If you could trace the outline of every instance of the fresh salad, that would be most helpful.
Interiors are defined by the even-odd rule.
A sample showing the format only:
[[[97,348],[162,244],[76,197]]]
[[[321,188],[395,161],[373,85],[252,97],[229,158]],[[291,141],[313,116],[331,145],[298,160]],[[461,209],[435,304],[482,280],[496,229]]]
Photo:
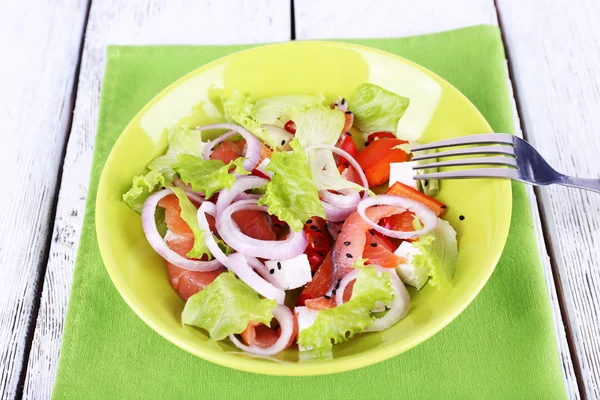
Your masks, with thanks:
[[[448,284],[455,273],[457,250],[456,232],[441,216],[447,207],[434,198],[440,188],[435,180],[418,185],[413,178],[410,145],[396,128],[411,100],[369,83],[360,86],[350,98],[330,101],[321,95],[287,95],[256,99],[242,92],[233,92],[220,103],[226,122],[190,129],[180,126],[169,131],[167,152],[150,163],[145,174],[134,178],[132,187],[123,196],[124,203],[141,214],[143,230],[150,245],[164,259],[171,286],[185,302],[181,322],[206,330],[213,340],[228,340],[246,352],[270,356],[293,346],[322,358],[330,352],[334,344],[346,341],[360,333],[387,330],[408,314],[410,297],[405,284],[420,290],[426,283],[440,287]]]

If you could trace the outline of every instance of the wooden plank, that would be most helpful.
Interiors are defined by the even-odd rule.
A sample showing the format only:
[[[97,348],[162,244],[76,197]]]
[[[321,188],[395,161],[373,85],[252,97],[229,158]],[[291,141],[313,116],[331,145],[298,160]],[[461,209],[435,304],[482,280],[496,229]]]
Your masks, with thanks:
[[[424,0],[417,2],[408,0],[386,1],[331,1],[324,3],[307,0],[295,0],[295,23],[298,39],[351,38],[399,37],[436,32],[481,24],[498,25],[497,14],[493,0],[464,0],[449,2],[440,2],[436,0]],[[553,313],[563,375],[569,397],[573,399],[579,398],[579,390],[566,336],[549,258],[547,254],[536,197],[532,189],[528,188],[529,197],[537,239]],[[511,96],[515,125],[515,134],[522,136],[519,120],[513,95]]]
[[[0,147],[0,177],[4,187],[0,202],[0,305],[0,399],[15,397],[22,374],[22,367],[27,355],[29,338],[32,333],[30,326],[35,314],[39,292],[39,282],[46,263],[48,242],[56,198],[58,177],[71,116],[74,81],[79,59],[83,28],[87,12],[87,0],[60,1],[0,2],[0,43],[4,56],[0,66],[0,120],[2,143]]]
[[[556,169],[569,175],[600,178],[600,164],[598,160],[600,115],[598,111],[600,104],[600,28],[599,24],[600,2],[589,0],[565,3],[558,0],[533,0],[518,3],[508,0],[498,0],[498,6],[525,132],[529,140]],[[589,398],[600,399],[600,197],[595,193],[560,187],[551,187],[539,189],[549,241],[552,247],[550,254],[559,276],[569,324],[585,394]]]
[[[49,398],[54,383],[64,321],[85,206],[97,119],[100,88],[104,70],[105,47],[109,44],[238,44],[290,40],[291,26],[289,2],[274,0],[247,1],[237,0],[192,1],[178,0],[138,0],[125,2],[118,0],[94,0],[91,7],[80,73],[73,126],[68,144],[49,258],[34,339],[30,356],[24,390],[25,398]]]

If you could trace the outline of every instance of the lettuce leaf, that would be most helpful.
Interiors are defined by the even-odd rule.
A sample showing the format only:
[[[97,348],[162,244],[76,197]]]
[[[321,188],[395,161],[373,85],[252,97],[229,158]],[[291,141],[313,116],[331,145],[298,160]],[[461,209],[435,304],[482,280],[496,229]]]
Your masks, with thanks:
[[[360,86],[349,100],[350,105],[355,117],[354,124],[358,129],[365,133],[370,133],[380,131],[388,131],[396,134],[398,122],[405,112],[409,105],[410,101],[408,98],[400,96],[371,83],[365,83]]]
[[[335,145],[339,138],[345,123],[345,117],[343,113],[336,109],[327,108],[314,108],[302,111],[297,111],[293,113],[293,119],[296,125],[296,132],[295,136],[299,141],[303,148],[313,145],[323,144],[326,145]],[[328,150],[313,150],[308,156],[310,171],[314,183],[318,191],[325,190],[334,190],[338,191],[346,189],[358,190],[362,190],[361,186],[347,180],[343,178],[339,172],[332,152]]]
[[[197,209],[188,198],[183,189],[176,187],[171,187],[171,189],[178,198],[181,209],[180,215],[190,228],[194,236],[194,245],[190,251],[185,255],[189,258],[194,258],[199,259],[205,255],[210,259],[212,255],[205,243],[202,229],[201,229],[197,220]]]
[[[389,274],[381,273],[371,266],[363,267],[357,266],[360,270],[354,286],[352,297],[348,302],[333,308],[320,311],[314,323],[308,328],[300,331],[298,338],[299,345],[309,350],[314,350],[321,354],[331,350],[333,344],[340,343],[351,338],[356,334],[360,333],[372,325],[375,318],[370,312],[378,304],[387,304],[393,300],[393,288]]]
[[[223,103],[226,118],[229,122],[236,123],[243,126],[272,148],[275,149],[281,147],[281,139],[272,134],[265,128],[261,125],[274,125],[282,127],[291,119],[291,115],[294,110],[302,110],[313,107],[325,107],[326,103],[324,96],[300,95],[292,95],[276,96],[263,99],[256,101],[252,100],[248,94],[238,91],[234,91]]]
[[[231,188],[235,181],[235,176],[229,173],[230,168],[235,168],[235,172],[239,174],[249,174],[242,166],[244,159],[241,157],[233,161],[226,165],[220,160],[206,160],[192,155],[184,154],[177,155],[177,163],[173,164],[173,169],[184,183],[191,185],[193,190],[197,192],[202,192],[206,198],[210,198],[214,193],[224,188]]]
[[[148,166],[149,169],[156,169],[169,179],[172,180],[175,173],[173,167],[177,162],[177,156],[181,154],[187,154],[202,158],[206,143],[202,141],[200,132],[193,129],[187,129],[179,126],[170,131],[168,140],[169,147],[166,154],[155,159]]]
[[[255,112],[256,120],[263,124],[276,125],[282,128],[288,121],[292,119],[292,113],[297,110],[304,110],[315,107],[327,107],[326,99],[321,95],[305,95],[299,94],[297,95],[283,95],[270,97],[258,100],[255,105]]]
[[[320,216],[325,218],[325,212],[320,202],[317,190],[311,179],[307,163],[307,155],[296,138],[290,144],[293,150],[292,152],[278,152],[273,154],[270,162],[265,169],[275,174],[265,186],[266,190],[265,195],[259,199],[259,205],[267,205],[269,213],[275,215],[281,220],[289,224],[294,231],[301,231],[306,221],[314,216]]]
[[[223,340],[231,334],[239,334],[246,328],[251,321],[262,323],[269,326],[273,317],[272,310],[276,305],[275,300],[263,299],[252,289],[230,272],[220,274],[210,285],[188,299],[182,313],[182,323],[199,327],[205,329],[213,340]]]
[[[436,228],[430,232],[420,237],[418,241],[413,242],[413,246],[419,250],[421,254],[415,254],[412,258],[411,262],[415,268],[420,268],[424,267],[428,269],[430,278],[428,282],[433,286],[443,287],[448,285],[454,274],[456,269],[456,258],[458,253],[457,246],[456,232],[448,222],[442,219],[438,219],[438,224]]]
[[[141,213],[142,208],[145,201],[151,193],[158,189],[166,186],[167,180],[164,175],[157,170],[152,169],[147,174],[134,177],[132,186],[122,197],[124,202],[133,210]]]

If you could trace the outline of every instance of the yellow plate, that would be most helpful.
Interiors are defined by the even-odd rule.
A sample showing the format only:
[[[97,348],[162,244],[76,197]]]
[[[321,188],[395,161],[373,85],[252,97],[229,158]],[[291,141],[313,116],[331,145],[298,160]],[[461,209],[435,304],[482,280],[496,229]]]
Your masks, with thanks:
[[[411,99],[411,104],[401,123],[402,132],[415,134],[425,129],[422,142],[491,131],[490,126],[468,99],[447,82],[419,65],[389,53],[357,45],[323,42],[290,42],[254,48],[225,57],[203,66],[180,79],[164,90],[145,106],[126,127],[109,156],[100,179],[96,207],[96,223],[99,245],[106,268],[117,289],[128,304],[151,328],[176,345],[207,360],[236,369],[274,375],[317,375],[351,370],[378,362],[402,353],[429,338],[448,324],[474,299],[489,278],[501,254],[508,233],[512,203],[510,183],[504,180],[468,180],[444,181],[438,199],[449,206],[445,217],[458,232],[459,250],[456,273],[450,288],[442,290],[427,286],[419,292],[412,290],[409,314],[393,327],[383,332],[362,335],[335,347],[332,358],[321,360],[300,358],[297,350],[289,350],[270,358],[261,358],[241,353],[229,341],[214,342],[201,330],[181,324],[180,316],[184,303],[170,286],[163,260],[149,246],[142,231],[140,216],[128,208],[120,199],[130,186],[133,176],[143,173],[146,164],[165,151],[167,127],[180,123],[192,126],[219,121],[219,111],[209,100],[235,90],[247,91],[257,98],[281,94],[304,93],[322,93],[329,98],[349,97],[361,83],[372,82]],[[467,217],[460,222],[459,215]]]

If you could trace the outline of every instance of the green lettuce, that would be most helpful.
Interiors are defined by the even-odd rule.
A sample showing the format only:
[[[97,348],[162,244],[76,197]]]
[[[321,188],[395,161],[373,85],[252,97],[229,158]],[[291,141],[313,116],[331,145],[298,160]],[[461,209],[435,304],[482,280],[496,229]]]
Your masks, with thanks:
[[[201,259],[205,254],[209,259],[213,257],[205,243],[203,232],[199,225],[197,218],[197,209],[191,202],[183,189],[176,187],[171,187],[171,189],[178,198],[181,209],[180,217],[185,221],[192,231],[194,238],[194,245],[190,251],[185,255],[189,258]]]
[[[282,138],[276,131],[267,129],[262,125],[274,125],[279,127],[283,127],[287,121],[291,120],[291,115],[294,110],[302,110],[314,107],[325,106],[325,100],[322,96],[300,95],[294,95],[276,96],[254,101],[248,94],[238,91],[234,91],[228,98],[224,100],[223,105],[226,118],[229,122],[236,123],[244,127],[273,149],[281,147]]]
[[[192,155],[184,154],[177,155],[177,161],[173,166],[173,168],[183,182],[191,186],[194,191],[203,193],[206,198],[210,198],[214,193],[224,188],[230,189],[235,182],[235,176],[229,173],[230,168],[234,168],[236,173],[246,175],[250,173],[243,168],[242,164],[245,158],[241,157],[225,165],[221,160],[206,160]]]
[[[349,100],[350,105],[355,117],[354,124],[358,129],[365,133],[370,133],[380,131],[388,131],[396,134],[398,122],[405,112],[408,107],[410,100],[370,83],[365,83],[360,86]]]
[[[206,143],[201,140],[201,132],[193,129],[188,129],[181,127],[177,127],[170,131],[168,140],[169,146],[166,154],[155,159],[148,166],[149,169],[154,169],[160,172],[171,181],[175,173],[173,167],[178,161],[177,157],[181,154],[186,154],[202,158]]]
[[[436,228],[430,232],[420,237],[418,241],[413,242],[413,246],[421,252],[413,256],[411,262],[415,268],[427,268],[430,278],[428,282],[433,286],[443,287],[447,285],[454,275],[456,268],[456,258],[458,253],[457,246],[456,232],[448,222],[438,218],[438,224]]]
[[[327,107],[326,99],[321,95],[300,95],[286,95],[270,97],[258,100],[255,104],[255,115],[257,120],[262,124],[276,125],[282,128],[288,121],[292,119],[292,113],[297,110],[304,110],[316,107]]]
[[[141,213],[141,211],[145,201],[151,193],[160,188],[165,187],[167,180],[164,175],[157,170],[150,170],[147,174],[134,177],[132,186],[122,197],[124,202],[133,210]]]
[[[266,205],[270,214],[275,215],[281,220],[286,222],[295,231],[301,231],[306,221],[314,216],[320,216],[325,218],[325,212],[321,204],[317,190],[310,176],[306,154],[297,139],[290,142],[293,152],[278,152],[273,154],[270,162],[265,169],[275,174],[265,186],[265,195],[259,199],[259,205]]]
[[[298,337],[298,344],[306,349],[315,351],[321,354],[331,350],[333,345],[347,340],[371,326],[376,317],[372,315],[371,311],[379,303],[387,304],[393,300],[393,286],[389,274],[380,272],[372,266],[361,267],[355,264],[360,269],[353,290],[351,299],[342,305],[332,308],[319,311],[314,323],[308,328],[301,331]]]
[[[182,323],[199,327],[205,329],[213,340],[222,340],[232,334],[238,334],[245,330],[250,322],[259,322],[269,326],[273,316],[271,310],[277,306],[275,300],[263,299],[251,288],[239,279],[231,272],[221,274],[208,286],[188,299],[182,313]]]
[[[335,145],[339,138],[345,123],[345,117],[343,113],[336,109],[332,109],[328,108],[314,108],[302,111],[298,111],[294,112],[293,117],[296,127],[296,132],[295,136],[304,148],[313,145]],[[333,154],[330,150],[312,150],[308,156],[310,172],[317,190],[334,190],[338,191],[346,189],[358,190],[362,190],[361,186],[347,180],[342,177],[338,170]]]

